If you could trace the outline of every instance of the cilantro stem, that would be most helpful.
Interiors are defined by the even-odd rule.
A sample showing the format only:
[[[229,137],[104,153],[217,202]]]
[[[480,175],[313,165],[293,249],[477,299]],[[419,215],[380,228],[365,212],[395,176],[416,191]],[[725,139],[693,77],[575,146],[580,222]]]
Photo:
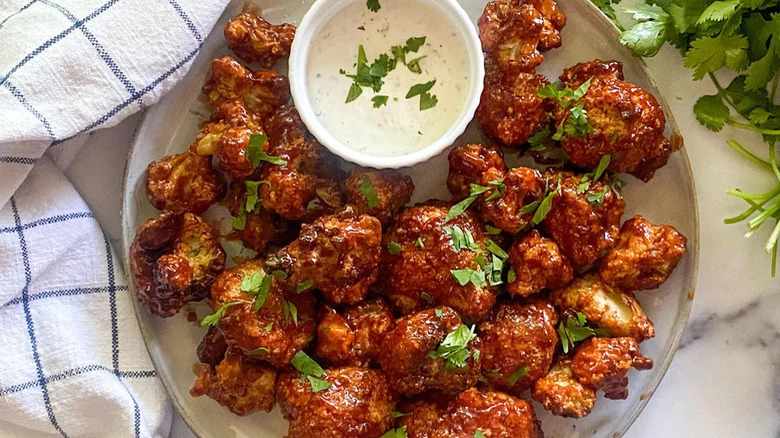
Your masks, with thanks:
[[[774,76],[772,84],[772,90],[770,96],[770,102],[774,102],[778,86],[778,79],[780,79],[780,73],[776,73]]]
[[[708,74],[718,91],[718,94],[722,96],[730,106],[738,112],[734,103],[728,93],[721,85],[715,76],[712,72],[708,73]]]
[[[764,201],[761,202],[761,206],[773,198],[778,194],[780,194],[780,184],[773,189],[763,194],[749,194],[744,192],[739,189],[728,189],[727,194],[738,197],[745,200]]]
[[[772,170],[779,182],[780,182],[780,169],[778,169],[775,152],[775,143],[774,141],[769,144],[769,157],[770,163]]]
[[[765,246],[765,249],[768,254],[776,250],[777,245],[780,238],[780,220],[776,220],[776,224]]]
[[[767,219],[772,216],[777,212],[780,211],[780,198],[775,198],[769,206],[763,211],[758,215],[752,219],[748,222],[748,226],[751,230],[755,230],[759,228],[763,223]]]
[[[775,242],[775,244],[772,251],[772,257],[771,276],[774,278],[776,274],[777,257],[778,247],[778,242]]]
[[[764,129],[760,128],[748,123],[744,123],[735,121],[731,119],[728,119],[724,122],[732,126],[752,131],[761,133],[765,135],[771,135],[776,136],[780,135],[780,130],[776,130]]]
[[[749,160],[763,167],[768,170],[772,169],[771,168],[771,164],[768,162],[760,158],[746,149],[737,142],[732,139],[727,141],[727,144],[733,149],[742,155]]]

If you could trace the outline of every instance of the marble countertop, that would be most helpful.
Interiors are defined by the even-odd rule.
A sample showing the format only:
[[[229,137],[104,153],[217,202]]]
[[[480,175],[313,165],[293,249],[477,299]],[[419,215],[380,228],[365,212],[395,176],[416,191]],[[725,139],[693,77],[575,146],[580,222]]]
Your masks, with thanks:
[[[695,174],[701,219],[701,249],[699,279],[690,320],[675,358],[665,378],[645,409],[625,438],[685,437],[694,438],[733,437],[780,438],[780,278],[772,279],[769,274],[770,258],[764,253],[763,244],[770,230],[762,230],[745,242],[745,225],[723,225],[723,218],[742,212],[743,202],[724,194],[728,188],[737,187],[747,191],[765,191],[773,185],[773,177],[740,157],[725,144],[726,138],[735,138],[758,147],[755,152],[765,152],[757,137],[727,130],[718,134],[707,131],[695,121],[691,108],[698,96],[714,93],[711,82],[692,82],[690,72],[683,69],[677,51],[668,48],[648,62],[680,125]],[[114,128],[99,131],[91,136],[68,170],[69,176],[109,235],[116,243],[120,234],[120,192],[124,161],[132,134],[140,119],[137,114]],[[90,171],[95,166],[116,170],[97,187]],[[175,418],[171,438],[189,438],[193,436],[180,419]]]

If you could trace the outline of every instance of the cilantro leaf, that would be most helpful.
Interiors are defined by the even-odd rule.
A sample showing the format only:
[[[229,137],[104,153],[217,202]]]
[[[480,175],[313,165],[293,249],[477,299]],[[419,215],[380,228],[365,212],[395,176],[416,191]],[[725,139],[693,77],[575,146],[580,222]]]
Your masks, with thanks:
[[[697,21],[698,24],[702,24],[706,21],[718,21],[725,20],[733,16],[736,12],[740,4],[739,0],[728,0],[722,1],[716,1],[710,4],[701,14]]]
[[[435,85],[436,81],[434,78],[434,80],[424,83],[417,84],[412,86],[406,96],[406,100],[416,96],[421,95],[431,90],[431,88]]]
[[[706,37],[700,38],[692,42],[690,50],[685,54],[684,61],[684,65],[689,68],[694,69],[694,79],[698,80],[704,77],[708,73],[714,72],[727,65],[732,68],[740,67],[744,70],[744,65],[746,65],[748,41],[745,37],[736,35],[726,36],[721,35],[717,37]]]
[[[729,119],[730,115],[729,109],[723,101],[720,95],[705,95],[698,99],[693,108],[694,113],[699,123],[711,130],[717,132],[723,128],[725,121]]]
[[[415,241],[415,245],[420,248],[422,249],[426,248],[425,247],[424,243],[421,237],[417,237],[419,238]]]
[[[286,300],[283,303],[283,315],[285,322],[289,322],[291,318],[296,326],[298,325],[298,319],[297,308],[294,303]]]
[[[245,203],[242,203],[239,207],[237,216],[233,217],[232,216],[231,227],[239,231],[243,231],[245,229],[247,220],[246,213]]]
[[[406,52],[416,52],[425,44],[427,37],[423,36],[421,37],[412,37],[406,40],[406,44],[404,48]]]
[[[481,270],[475,270],[467,268],[466,269],[452,270],[450,271],[452,275],[459,285],[464,286],[470,283],[474,285],[479,287],[487,285],[485,278],[485,272]]]
[[[262,184],[270,184],[268,180],[255,181],[245,180],[246,194],[246,198],[245,211],[247,212],[258,213],[260,205],[259,192],[259,186]]]
[[[388,252],[392,255],[396,255],[401,253],[402,251],[402,246],[396,242],[392,241],[389,241],[387,245]]]
[[[302,350],[294,355],[291,362],[292,366],[301,373],[300,380],[303,381],[309,380],[313,392],[318,392],[328,388],[331,384],[329,382],[316,378],[324,376],[324,371],[322,367]]]
[[[347,96],[345,103],[349,103],[355,100],[361,95],[363,91],[361,87],[356,83],[351,84],[351,85],[349,90]]]
[[[493,254],[500,258],[502,260],[507,260],[510,256],[501,247],[492,240],[488,240],[486,244],[487,249]]]
[[[388,98],[388,96],[384,95],[376,95],[371,99],[373,103],[373,107],[375,108],[379,108],[384,105],[385,106],[387,106]]]
[[[408,62],[407,67],[411,72],[418,74],[422,74],[422,69],[419,63],[423,59],[427,57],[428,56],[423,56],[416,58]]]
[[[545,197],[539,204],[536,210],[532,219],[532,222],[536,225],[540,224],[546,217],[552,208],[552,204],[555,197],[560,192],[557,190],[548,193]]]
[[[406,432],[407,427],[403,425],[403,427],[392,429],[387,432],[380,437],[381,438],[408,438],[407,431]]]
[[[549,125],[545,125],[536,131],[529,139],[528,143],[530,147],[529,150],[532,151],[543,151],[545,148],[544,141],[549,137],[551,132]]]
[[[451,227],[447,226],[443,227],[443,230],[450,236],[452,244],[452,248],[454,252],[457,252],[465,249],[473,251],[479,251],[480,247],[476,243],[470,231],[464,230],[459,226],[456,225]]]
[[[634,26],[621,34],[620,42],[628,47],[635,56],[654,56],[659,52],[665,41],[670,27],[672,26],[669,15],[658,5],[653,5],[641,4],[636,7],[626,9],[626,12],[633,14],[633,18],[638,21]]]
[[[448,213],[445,218],[445,223],[448,222],[454,218],[463,214],[473,202],[475,202],[479,195],[480,194],[473,194],[468,197],[454,205],[449,209]]]
[[[528,371],[527,367],[523,366],[521,366],[517,368],[515,372],[514,371],[507,380],[510,385],[514,385],[518,380],[528,375]]]
[[[227,308],[241,303],[239,302],[225,302],[217,309],[215,313],[205,316],[199,324],[203,327],[209,326],[212,327],[218,325]]]
[[[360,188],[361,193],[366,200],[369,208],[376,208],[379,204],[379,199],[374,187],[372,179],[368,176],[365,176],[361,183]]]
[[[574,317],[567,315],[559,324],[557,329],[561,342],[564,354],[566,354],[574,347],[575,343],[580,342],[591,337],[596,336],[606,335],[605,330],[591,328],[587,324],[587,320],[584,314],[575,311]]]
[[[437,105],[438,99],[436,95],[432,95],[427,92],[425,92],[420,95],[420,104],[419,108],[421,112],[422,111],[432,108]]]
[[[296,286],[296,293],[301,293],[305,291],[310,289],[313,285],[313,281],[309,279],[306,280],[301,282]]]
[[[429,353],[429,357],[434,358],[441,358],[445,360],[445,369],[451,370],[457,368],[466,367],[468,358],[473,354],[467,348],[469,343],[476,337],[474,324],[470,328],[465,325],[460,325],[446,336],[436,350]]]
[[[307,376],[306,378],[310,383],[312,392],[315,393],[328,389],[331,385],[331,383],[325,380],[323,380],[313,376]]]
[[[761,89],[765,87],[776,73],[778,69],[777,56],[774,49],[775,47],[774,37],[773,39],[769,51],[760,59],[752,63],[747,69],[747,76],[745,80],[745,91],[751,91]]]
[[[486,438],[486,437],[483,432],[479,429],[477,429],[474,434],[473,438]]]

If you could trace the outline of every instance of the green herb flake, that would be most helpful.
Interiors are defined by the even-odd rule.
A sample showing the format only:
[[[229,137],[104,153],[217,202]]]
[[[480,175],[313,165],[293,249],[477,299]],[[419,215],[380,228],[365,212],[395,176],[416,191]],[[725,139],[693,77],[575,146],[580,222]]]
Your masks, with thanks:
[[[398,411],[394,411],[390,414],[392,418],[399,418],[409,415]]]
[[[303,351],[298,351],[293,357],[291,363],[293,367],[301,373],[300,380],[303,381],[309,380],[313,392],[319,392],[331,386],[329,382],[318,378],[324,376],[324,371],[322,367]]]
[[[245,212],[259,213],[261,205],[259,197],[259,189],[260,185],[265,184],[271,185],[268,180],[255,181],[245,180],[246,193]]]
[[[465,325],[461,325],[448,334],[436,350],[429,353],[429,357],[434,358],[442,358],[445,362],[445,369],[452,370],[452,369],[466,367],[468,358],[473,354],[467,348],[469,343],[476,337],[474,324],[470,328]]]
[[[427,92],[425,92],[420,95],[420,104],[419,108],[421,112],[422,111],[432,108],[436,106],[438,102],[438,97]]]
[[[264,347],[259,347],[248,352],[249,355],[264,355],[268,354],[270,350],[268,348]]]
[[[381,9],[381,6],[379,0],[367,0],[367,1],[366,5],[369,10],[376,13],[377,12]]]
[[[487,285],[485,278],[485,273],[481,270],[475,270],[468,268],[465,269],[453,270],[450,271],[453,277],[458,283],[461,286],[465,286],[470,283],[474,285],[479,287]]]
[[[486,437],[483,432],[479,429],[477,429],[474,434],[473,438],[486,438]]]
[[[423,59],[427,57],[428,56],[422,56],[417,58],[416,58],[408,62],[407,67],[411,72],[418,74],[422,74],[422,69],[420,65],[420,61]]]
[[[369,208],[376,208],[379,204],[379,199],[374,187],[373,182],[369,176],[365,176],[361,183],[360,188],[361,193],[365,198]]]
[[[205,316],[202,320],[200,324],[203,327],[209,326],[212,327],[217,326],[219,322],[224,314],[227,308],[241,303],[239,302],[225,302],[219,307],[215,313]]]
[[[355,100],[361,95],[363,91],[361,87],[355,83],[351,84],[351,85],[347,95],[345,103],[349,103]]]
[[[278,157],[268,155],[263,149],[264,144],[267,142],[267,137],[262,134],[251,134],[247,147],[247,157],[254,168],[258,167],[261,162],[267,162],[271,164],[283,166],[287,164],[287,161]]]
[[[489,235],[500,235],[502,231],[501,229],[488,224],[485,226],[486,232]]]
[[[401,245],[394,241],[390,241],[387,245],[388,252],[392,255],[397,255],[401,253],[403,249]]]
[[[424,243],[421,237],[417,237],[419,238],[415,241],[415,246],[417,246],[419,248],[424,249],[425,247]]]
[[[292,319],[296,327],[298,324],[298,318],[297,307],[292,302],[285,300],[283,303],[283,316],[286,323],[289,323],[289,320]]]
[[[433,298],[426,292],[421,292],[420,294],[420,298],[428,303],[433,303]]]
[[[380,437],[381,438],[408,438],[406,425],[402,427],[393,429],[392,429],[387,432]]]
[[[510,385],[514,385],[518,380],[528,375],[528,371],[527,367],[523,366],[521,366],[516,369],[516,371],[511,374],[507,381]]]
[[[504,250],[497,244],[492,240],[488,240],[486,244],[487,249],[493,254],[500,258],[502,261],[506,261],[509,257],[505,250]]]
[[[274,323],[272,322],[270,323],[264,327],[264,331],[268,333],[269,332],[273,329],[273,327]]]
[[[301,282],[296,286],[296,293],[300,294],[301,293],[305,291],[310,289],[313,285],[313,281],[309,279],[306,280]]]
[[[382,106],[387,106],[388,99],[389,97],[385,95],[376,95],[371,99],[373,103],[373,108],[379,108]]]
[[[331,385],[331,383],[325,380],[312,376],[306,376],[307,379],[310,383],[312,392],[315,393],[328,389]]]
[[[463,229],[459,226],[455,225],[456,226],[446,226],[442,228],[451,238],[453,252],[457,252],[463,250],[479,251],[480,247],[476,243],[472,234],[468,231]]]
[[[437,81],[435,79],[429,82],[417,84],[412,86],[406,96],[406,99],[409,99],[427,92],[431,90]]]
[[[434,311],[435,315],[440,318],[443,317],[443,311],[441,309],[436,308]]]
[[[421,37],[412,37],[406,40],[406,44],[404,48],[406,52],[416,52],[425,44],[427,37],[423,36]]]
[[[592,328],[587,325],[587,320],[585,315],[576,311],[574,317],[567,315],[565,319],[560,322],[557,329],[561,342],[564,354],[566,354],[574,347],[575,343],[580,342],[594,336],[604,336],[608,334],[606,331]]]

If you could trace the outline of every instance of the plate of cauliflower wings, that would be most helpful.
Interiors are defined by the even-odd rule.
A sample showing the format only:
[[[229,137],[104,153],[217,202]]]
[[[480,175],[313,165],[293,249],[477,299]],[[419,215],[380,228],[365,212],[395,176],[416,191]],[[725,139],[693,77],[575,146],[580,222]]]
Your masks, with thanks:
[[[306,129],[291,100],[285,65],[298,23],[312,2],[261,1],[230,4],[182,82],[145,115],[127,162],[123,208],[125,266],[137,299],[135,309],[156,371],[180,414],[198,437],[377,438],[525,438],[579,436],[621,437],[639,414],[671,362],[693,300],[698,250],[698,219],[693,178],[674,119],[644,64],[620,45],[613,25],[586,0],[460,0],[478,29],[485,57],[485,85],[474,121],[463,136],[443,154],[412,168],[381,170],[353,166],[332,154]]]

